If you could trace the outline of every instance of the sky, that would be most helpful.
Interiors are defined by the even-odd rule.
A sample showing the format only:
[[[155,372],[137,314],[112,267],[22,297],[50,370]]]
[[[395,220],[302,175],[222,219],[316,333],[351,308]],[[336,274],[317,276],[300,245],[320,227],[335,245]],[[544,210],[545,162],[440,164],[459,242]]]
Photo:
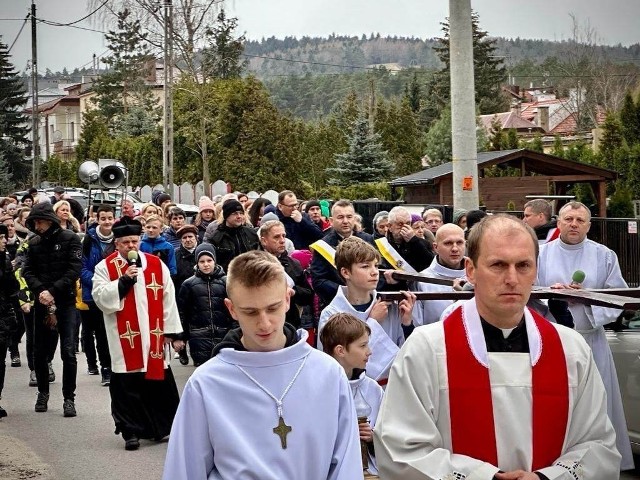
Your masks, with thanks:
[[[228,15],[238,17],[240,30],[249,38],[300,36],[357,35],[379,33],[383,36],[392,35],[430,38],[440,35],[440,23],[448,14],[448,0],[225,0]],[[640,29],[637,22],[640,17],[640,0],[564,0],[529,2],[510,0],[471,0],[472,8],[480,14],[480,26],[492,36],[551,39],[560,40],[570,38],[572,24],[569,14],[575,14],[582,25],[589,24],[597,33],[602,43],[628,45],[640,42]],[[38,24],[38,69],[43,73],[47,67],[54,71],[92,65],[92,54],[100,56],[107,48],[102,34],[68,27],[57,27]],[[87,0],[36,0],[37,17],[62,23],[75,21],[90,12]],[[31,5],[31,0],[0,0],[0,34],[3,43],[12,44]],[[18,70],[24,69],[31,55],[30,26],[28,22],[11,51],[12,61]],[[101,30],[101,25],[89,19],[76,25]]]

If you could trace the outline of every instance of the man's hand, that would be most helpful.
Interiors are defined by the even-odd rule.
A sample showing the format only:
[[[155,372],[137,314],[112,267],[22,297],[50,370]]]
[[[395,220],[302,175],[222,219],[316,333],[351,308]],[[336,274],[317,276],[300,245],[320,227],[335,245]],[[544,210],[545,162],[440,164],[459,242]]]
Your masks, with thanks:
[[[185,343],[183,340],[175,339],[177,340],[166,339],[169,340],[171,342],[173,349],[177,352],[178,352],[185,348]]]
[[[410,241],[415,235],[414,231],[410,225],[404,224],[400,231],[400,234],[404,240],[406,242]]]
[[[132,279],[137,278],[138,273],[138,269],[137,265],[133,264],[128,267],[124,275]]]
[[[540,480],[540,477],[536,474],[532,472],[528,472],[521,470],[512,471],[501,473],[496,473],[494,477],[498,480]]]
[[[384,270],[383,274],[386,282],[388,284],[398,284],[399,282],[393,278],[393,274],[394,270]]]
[[[294,210],[291,214],[290,218],[292,218],[295,222],[299,223],[302,219],[302,215],[300,211],[298,210]]]
[[[22,311],[23,312],[27,314],[30,313],[31,309],[31,307],[30,303],[25,303],[20,306],[20,307]]]
[[[367,421],[368,422],[358,423],[359,429],[360,440],[364,441],[365,442],[372,442],[373,440],[373,431],[371,427],[369,422]]]
[[[401,323],[406,326],[411,325],[413,320],[412,315],[412,311],[416,301],[416,296],[414,293],[407,291],[400,291],[406,297],[401,301],[399,303],[399,308],[401,319]]]
[[[372,309],[371,310],[369,316],[374,319],[380,323],[386,319],[388,315],[388,303],[379,299],[376,299]]]
[[[39,295],[39,302],[45,306],[48,306],[54,303],[54,299],[50,292],[47,290],[43,290]]]

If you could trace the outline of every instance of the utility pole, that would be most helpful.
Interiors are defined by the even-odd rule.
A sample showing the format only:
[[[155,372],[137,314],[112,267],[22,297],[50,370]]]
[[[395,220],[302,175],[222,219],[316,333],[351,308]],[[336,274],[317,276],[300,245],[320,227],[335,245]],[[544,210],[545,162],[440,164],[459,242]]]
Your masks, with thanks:
[[[164,0],[164,63],[163,67],[164,79],[163,137],[163,183],[167,192],[173,197],[173,185],[174,181],[173,170],[173,70],[172,21],[172,0]]]
[[[39,139],[38,85],[37,54],[37,48],[36,7],[35,0],[32,0],[31,9],[31,20],[32,48],[31,71],[32,103],[32,186],[39,188],[41,183],[40,174]]]
[[[449,0],[450,36],[450,61],[452,128],[453,193],[454,203],[454,208],[468,210],[477,209],[479,204],[476,126],[472,30],[471,11],[471,0]]]

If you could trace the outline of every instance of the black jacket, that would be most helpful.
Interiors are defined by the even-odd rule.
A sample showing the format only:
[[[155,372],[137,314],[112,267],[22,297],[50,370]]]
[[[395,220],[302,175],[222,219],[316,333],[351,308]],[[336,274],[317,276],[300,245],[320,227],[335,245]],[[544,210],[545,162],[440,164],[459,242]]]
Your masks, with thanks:
[[[434,258],[434,254],[427,241],[415,235],[407,242],[403,240],[401,243],[396,243],[393,238],[392,234],[388,231],[387,235],[387,239],[389,243],[416,271],[420,272],[429,266]],[[384,268],[393,268],[383,259],[382,264]]]
[[[239,351],[247,351],[242,342],[242,331],[239,327],[228,332],[223,341],[217,344],[213,352],[212,357],[218,354],[222,349],[229,348]],[[292,326],[284,322],[283,329],[286,340],[284,347],[285,348],[295,345],[299,341],[296,329]]]
[[[289,277],[293,280],[294,284],[293,289],[295,293],[291,300],[290,307],[286,315],[286,322],[292,325],[296,328],[300,328],[300,313],[298,306],[302,307],[312,304],[314,296],[313,290],[307,281],[304,271],[299,261],[288,256],[286,251],[278,257],[277,257]]]
[[[219,225],[215,233],[211,239],[211,243],[216,249],[217,264],[223,268],[226,272],[232,259],[241,254],[251,250],[257,250],[260,244],[257,233],[251,227],[243,226],[231,228],[224,223]]]
[[[47,290],[53,295],[56,305],[73,305],[75,301],[76,282],[80,276],[82,265],[82,248],[79,236],[70,230],[61,229],[60,224],[55,223],[44,233],[30,238],[25,263],[21,273],[36,300],[42,291]]]
[[[226,277],[222,268],[218,264],[210,275],[206,275],[199,271],[183,282],[178,295],[177,303],[184,332],[182,337],[189,342],[191,355],[195,363],[200,364],[211,358],[214,346],[224,338],[227,332],[238,325],[231,317],[224,303],[226,296]]]
[[[308,249],[310,244],[318,240],[323,238],[324,235],[321,229],[310,219],[306,213],[302,214],[302,220],[299,222],[295,222],[291,217],[285,217],[279,209],[276,209],[276,214],[285,227],[286,235],[293,243],[295,248],[299,250]]]
[[[182,246],[181,246],[175,250],[177,273],[172,277],[176,293],[177,296],[181,286],[185,280],[194,275],[196,262],[195,255],[195,250],[191,253]]]
[[[6,342],[17,326],[16,314],[16,310],[18,303],[17,298],[19,289],[19,285],[11,266],[9,255],[4,251],[0,253],[0,341]]]
[[[346,285],[339,275],[337,269],[333,266],[318,253],[314,251],[312,261],[310,265],[310,271],[314,290],[318,295],[323,305],[327,305],[332,301],[336,294],[339,286]],[[332,227],[323,238],[326,243],[335,249],[343,239]],[[354,232],[353,235],[365,241],[375,247],[372,236],[364,232]]]

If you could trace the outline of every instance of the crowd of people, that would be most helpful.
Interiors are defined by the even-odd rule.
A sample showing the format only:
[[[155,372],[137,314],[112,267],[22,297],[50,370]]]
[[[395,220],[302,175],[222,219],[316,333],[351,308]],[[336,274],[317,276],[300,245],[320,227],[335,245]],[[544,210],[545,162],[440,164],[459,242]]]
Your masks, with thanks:
[[[532,200],[525,205],[524,219],[455,209],[452,222],[445,224],[441,210],[426,208],[420,216],[401,206],[375,214],[368,234],[351,201],[299,200],[293,191],[280,192],[276,204],[239,193],[199,198],[198,215],[190,221],[167,193],[154,190],[151,201],[138,210],[126,199],[118,219],[112,205],[92,205],[87,214],[58,187],[50,199],[34,190],[20,198],[7,195],[0,203],[0,395],[4,384],[6,357],[12,367],[22,367],[19,344],[25,338],[29,386],[38,388],[34,411],[46,413],[55,376],[51,362],[59,346],[62,363],[63,416],[76,417],[77,352],[85,351],[86,371],[109,387],[113,420],[127,450],[138,450],[141,438],[159,442],[170,434],[164,478],[254,478],[356,479],[364,470],[385,478],[559,479],[564,478],[611,478],[634,465],[616,375],[602,326],[615,320],[620,311],[580,304],[530,302],[532,284],[556,288],[626,288],[614,251],[587,239],[591,212],[580,202],[568,202],[554,218],[546,200]],[[475,292],[472,301],[417,300],[416,292],[450,292],[447,282]],[[196,366],[180,398],[170,365],[172,359]],[[395,270],[430,278],[440,282],[405,281],[394,276]],[[384,301],[378,292],[400,292],[399,301]],[[584,282],[571,282],[576,269],[587,271]]]

